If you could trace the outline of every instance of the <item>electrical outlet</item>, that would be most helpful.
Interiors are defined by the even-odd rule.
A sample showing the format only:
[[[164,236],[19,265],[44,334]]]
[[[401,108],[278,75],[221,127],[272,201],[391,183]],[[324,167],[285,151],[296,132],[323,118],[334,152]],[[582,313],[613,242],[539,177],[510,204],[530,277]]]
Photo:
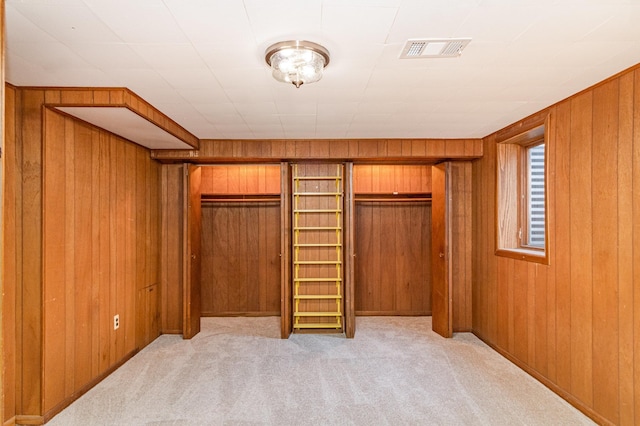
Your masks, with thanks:
[[[116,330],[118,329],[120,324],[119,323],[119,316],[117,313],[114,317],[114,330]]]

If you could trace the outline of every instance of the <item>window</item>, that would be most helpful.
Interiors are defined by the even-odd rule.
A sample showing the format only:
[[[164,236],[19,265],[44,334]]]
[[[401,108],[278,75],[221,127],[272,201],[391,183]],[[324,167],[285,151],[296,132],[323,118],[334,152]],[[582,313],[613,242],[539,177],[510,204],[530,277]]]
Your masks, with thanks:
[[[497,155],[497,215],[496,254],[529,261],[548,264],[546,213],[546,162],[545,125],[539,124],[514,135],[513,132],[505,132],[508,136],[501,141],[498,136]]]

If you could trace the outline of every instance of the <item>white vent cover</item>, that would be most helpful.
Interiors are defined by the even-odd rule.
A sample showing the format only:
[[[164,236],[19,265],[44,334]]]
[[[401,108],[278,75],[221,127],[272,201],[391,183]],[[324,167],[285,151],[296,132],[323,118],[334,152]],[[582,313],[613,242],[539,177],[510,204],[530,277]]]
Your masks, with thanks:
[[[461,55],[463,49],[468,45],[471,40],[470,38],[452,38],[450,39],[416,39],[407,41],[400,55],[400,59],[425,58],[434,58],[457,57]]]

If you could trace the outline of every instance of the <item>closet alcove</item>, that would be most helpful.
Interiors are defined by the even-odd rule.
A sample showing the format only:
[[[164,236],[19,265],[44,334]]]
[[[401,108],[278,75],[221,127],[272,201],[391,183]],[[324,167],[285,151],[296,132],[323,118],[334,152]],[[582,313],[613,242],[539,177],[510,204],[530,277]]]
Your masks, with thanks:
[[[431,165],[377,165],[355,164],[354,169],[355,231],[355,314],[359,316],[366,315],[431,315],[431,218]]]
[[[201,167],[201,237],[200,276],[201,316],[279,316],[281,311],[281,257],[280,165],[262,164],[257,165],[214,165]]]

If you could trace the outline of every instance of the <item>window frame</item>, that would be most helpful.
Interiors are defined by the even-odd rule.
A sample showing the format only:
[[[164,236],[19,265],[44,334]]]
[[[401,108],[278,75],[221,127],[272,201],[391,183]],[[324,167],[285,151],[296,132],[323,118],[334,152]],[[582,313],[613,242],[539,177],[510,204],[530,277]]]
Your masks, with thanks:
[[[549,236],[548,227],[549,205],[548,201],[549,173],[548,166],[549,160],[548,113],[526,123],[519,123],[498,133],[496,137],[496,197],[495,255],[549,265]],[[529,184],[528,149],[544,143],[544,246],[540,247],[527,244],[529,236],[528,224],[529,210]]]

